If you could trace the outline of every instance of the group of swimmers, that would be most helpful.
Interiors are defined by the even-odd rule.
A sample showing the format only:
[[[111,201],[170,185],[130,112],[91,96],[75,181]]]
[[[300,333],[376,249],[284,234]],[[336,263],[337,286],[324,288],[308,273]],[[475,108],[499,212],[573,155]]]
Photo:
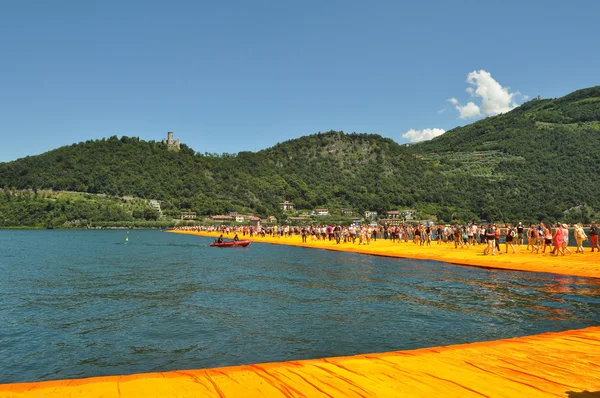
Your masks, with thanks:
[[[546,253],[547,249],[551,255],[560,256],[572,253],[568,246],[569,240],[569,230],[566,224],[557,224],[554,228],[541,222],[537,225],[531,224],[527,230],[521,222],[515,225],[509,224],[502,228],[496,224],[478,225],[471,223],[467,225],[441,226],[403,225],[395,226],[351,225],[347,226],[335,225],[309,226],[265,226],[261,227],[245,226],[182,226],[177,229],[204,232],[217,232],[228,235],[232,234],[252,237],[257,236],[283,237],[300,236],[303,242],[325,240],[334,241],[338,244],[347,243],[370,244],[378,239],[390,240],[394,242],[410,242],[423,246],[429,246],[433,240],[439,245],[443,243],[452,243],[455,248],[466,248],[477,245],[485,245],[484,255],[502,254],[500,243],[501,237],[504,237],[506,254],[511,249],[512,253],[516,253],[515,243],[520,246],[527,242],[526,249],[534,253]],[[577,244],[575,253],[584,253],[583,242],[589,239],[592,253],[597,249],[600,254],[598,239],[598,228],[593,221],[587,235],[581,224],[575,225],[574,236]]]

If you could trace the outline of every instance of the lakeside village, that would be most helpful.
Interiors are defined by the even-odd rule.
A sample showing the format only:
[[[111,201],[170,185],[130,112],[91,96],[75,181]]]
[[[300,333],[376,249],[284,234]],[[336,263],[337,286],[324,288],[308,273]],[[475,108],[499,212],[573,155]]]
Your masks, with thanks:
[[[553,226],[542,223],[526,226],[522,223],[501,225],[486,222],[448,225],[436,225],[430,220],[424,222],[414,219],[417,213],[415,210],[387,211],[387,218],[365,223],[363,218],[353,218],[354,222],[349,225],[341,225],[336,223],[317,225],[277,225],[274,217],[264,220],[270,224],[261,226],[261,218],[236,214],[211,216],[207,220],[213,225],[198,225],[186,222],[195,221],[196,214],[192,212],[183,212],[180,219],[185,222],[174,229],[179,230],[201,232],[213,232],[237,240],[244,237],[265,237],[278,238],[301,237],[302,242],[313,241],[334,241],[338,244],[350,244],[368,245],[381,239],[399,243],[412,241],[415,245],[430,246],[432,241],[439,245],[451,243],[456,248],[466,248],[477,245],[484,245],[484,255],[502,254],[501,241],[505,246],[504,253],[516,253],[515,245],[526,246],[527,251],[545,254],[547,249],[551,255],[562,256],[573,253],[569,247],[569,228],[567,224],[559,223]],[[584,253],[583,242],[589,240],[592,252],[600,252],[598,241],[598,227],[594,221],[586,230],[582,224],[574,224],[575,253]],[[329,216],[328,209],[315,209],[312,216]],[[280,204],[283,211],[293,211],[293,203],[286,201]],[[307,217],[288,217],[292,221],[307,221]],[[367,212],[364,218],[373,217],[377,217],[377,212]],[[232,225],[232,223],[243,223],[249,220],[253,225]],[[344,209],[347,215],[351,216],[350,210]]]

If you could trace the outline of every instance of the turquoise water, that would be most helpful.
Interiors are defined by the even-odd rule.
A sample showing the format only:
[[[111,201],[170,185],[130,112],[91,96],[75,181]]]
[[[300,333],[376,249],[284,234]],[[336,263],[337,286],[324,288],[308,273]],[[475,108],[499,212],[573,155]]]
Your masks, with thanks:
[[[211,239],[151,231],[0,231],[0,382],[29,381],[208,367],[369,353],[489,340],[583,327],[600,324],[600,281],[593,279],[462,267],[438,262],[395,259],[254,243],[247,248],[228,249],[210,248]]]

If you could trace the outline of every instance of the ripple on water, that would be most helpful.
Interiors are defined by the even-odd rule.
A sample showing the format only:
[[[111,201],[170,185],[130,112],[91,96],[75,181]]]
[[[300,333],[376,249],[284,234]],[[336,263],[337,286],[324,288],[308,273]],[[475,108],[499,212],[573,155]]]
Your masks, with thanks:
[[[584,278],[460,267],[438,262],[396,259],[255,243],[241,250],[219,250],[208,247],[212,239],[147,231],[39,231],[0,231],[2,246],[0,289],[0,369],[2,382],[15,382],[222,366],[397,350],[489,340],[596,325],[600,322],[600,282]]]

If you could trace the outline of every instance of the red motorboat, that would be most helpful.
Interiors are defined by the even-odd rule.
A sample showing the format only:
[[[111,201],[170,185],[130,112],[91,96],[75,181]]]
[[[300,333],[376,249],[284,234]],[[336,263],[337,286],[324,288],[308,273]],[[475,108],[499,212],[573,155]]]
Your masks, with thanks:
[[[216,241],[210,244],[211,247],[244,247],[248,246],[251,242],[250,240],[241,240],[237,241],[228,241],[218,242]]]

